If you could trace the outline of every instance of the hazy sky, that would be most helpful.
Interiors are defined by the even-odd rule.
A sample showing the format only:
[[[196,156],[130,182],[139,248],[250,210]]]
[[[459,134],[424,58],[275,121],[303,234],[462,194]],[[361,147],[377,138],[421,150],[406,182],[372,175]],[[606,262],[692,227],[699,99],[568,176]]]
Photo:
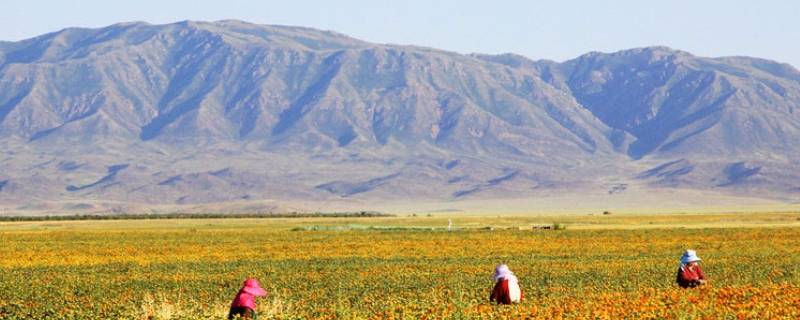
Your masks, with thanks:
[[[768,58],[800,66],[800,0],[693,0],[650,1],[646,0],[525,1],[435,0],[335,0],[319,1],[285,0],[281,1],[207,0],[178,1],[174,0],[140,0],[132,1],[98,0],[73,1],[67,0],[3,0],[0,4],[0,40],[18,40],[72,26],[97,27],[125,21],[144,21],[152,23],[165,23],[183,20],[207,20],[237,19],[266,24],[298,25],[337,31],[357,38],[380,43],[414,44],[467,53],[473,52],[492,53],[514,52],[534,58],[545,58],[562,61],[590,51],[611,51],[651,45],[664,45],[705,56],[744,55]]]

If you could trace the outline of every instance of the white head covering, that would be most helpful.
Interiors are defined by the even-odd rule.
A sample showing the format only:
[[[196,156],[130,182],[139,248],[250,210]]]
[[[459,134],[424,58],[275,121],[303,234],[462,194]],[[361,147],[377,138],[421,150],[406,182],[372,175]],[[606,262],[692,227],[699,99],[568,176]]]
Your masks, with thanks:
[[[509,295],[512,302],[520,302],[521,298],[521,292],[518,281],[517,277],[513,273],[506,264],[501,264],[496,267],[495,272],[493,276],[494,281],[496,282],[504,279],[508,281],[509,289]]]
[[[516,277],[506,264],[501,264],[497,266],[496,267],[493,277],[494,281],[498,281],[501,279],[506,279],[510,281],[511,282],[518,282],[517,278]]]
[[[694,262],[700,261],[703,260],[699,257],[698,257],[695,250],[687,249],[683,254],[680,259],[681,263],[681,267],[682,267],[689,263]]]

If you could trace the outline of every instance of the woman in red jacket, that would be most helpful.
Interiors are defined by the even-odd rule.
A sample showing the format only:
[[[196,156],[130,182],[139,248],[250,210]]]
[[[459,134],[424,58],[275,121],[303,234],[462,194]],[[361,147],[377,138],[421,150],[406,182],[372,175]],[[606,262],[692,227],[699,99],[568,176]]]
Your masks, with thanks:
[[[239,291],[231,304],[228,316],[229,320],[239,317],[242,319],[250,319],[257,320],[255,298],[261,296],[266,296],[267,292],[262,288],[256,279],[248,279],[244,281],[243,286]]]
[[[706,277],[698,263],[701,259],[699,258],[694,250],[686,250],[681,258],[681,264],[677,273],[676,281],[681,288],[691,288],[706,284]]]
[[[522,294],[519,286],[517,277],[510,270],[506,264],[497,265],[493,278],[496,283],[490,296],[490,300],[499,304],[508,304],[521,302]]]

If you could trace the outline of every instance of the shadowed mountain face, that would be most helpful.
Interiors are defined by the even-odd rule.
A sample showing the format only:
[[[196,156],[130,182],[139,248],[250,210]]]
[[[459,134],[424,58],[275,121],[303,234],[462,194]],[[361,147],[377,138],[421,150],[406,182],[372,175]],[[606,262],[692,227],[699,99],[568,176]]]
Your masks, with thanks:
[[[695,57],[687,53],[659,47],[653,47],[610,54],[589,54],[563,64],[547,67],[551,82],[568,91],[600,120],[611,128],[631,135],[634,140],[626,145],[624,140],[613,141],[625,146],[630,157],[636,160],[651,155],[705,154],[712,157],[727,156],[743,156],[757,152],[798,154],[798,147],[793,143],[799,136],[800,74],[790,66],[769,61],[749,58],[728,58],[712,59]]]
[[[505,197],[527,197],[559,192],[581,192],[625,184],[609,194],[660,187],[688,188],[792,200],[800,183],[792,160],[800,156],[800,73],[791,66],[753,58],[703,58],[657,46],[609,54],[593,53],[562,63],[534,61],[515,55],[465,55],[425,48],[366,43],[337,33],[294,27],[255,25],[237,21],[212,22],[185,22],[167,25],[128,23],[100,29],[68,29],[24,41],[0,44],[0,167],[0,199],[23,210],[61,201],[176,204],[264,200],[285,202],[342,200],[365,201],[424,199],[441,201]]]

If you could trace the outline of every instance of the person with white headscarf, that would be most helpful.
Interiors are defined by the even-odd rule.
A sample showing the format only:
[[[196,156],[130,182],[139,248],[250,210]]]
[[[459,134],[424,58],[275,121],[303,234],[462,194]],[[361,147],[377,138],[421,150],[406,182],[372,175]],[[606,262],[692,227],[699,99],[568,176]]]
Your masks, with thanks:
[[[521,302],[522,294],[517,277],[513,273],[506,264],[501,264],[496,267],[493,279],[495,281],[495,285],[490,296],[490,300],[499,304],[508,304]]]
[[[698,263],[701,259],[697,255],[695,250],[686,250],[682,256],[680,265],[677,274],[676,281],[681,288],[693,288],[707,283],[706,277]]]

